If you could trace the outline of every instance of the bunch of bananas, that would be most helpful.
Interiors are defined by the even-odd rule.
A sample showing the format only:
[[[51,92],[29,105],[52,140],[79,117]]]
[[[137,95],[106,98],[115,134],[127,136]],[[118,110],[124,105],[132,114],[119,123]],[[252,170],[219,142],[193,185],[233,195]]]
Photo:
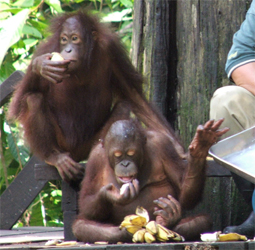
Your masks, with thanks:
[[[129,215],[125,217],[120,226],[121,229],[124,228],[130,233],[133,234],[133,242],[137,243],[139,242],[144,243],[142,242],[150,243],[158,241],[162,242],[171,241],[183,241],[184,239],[183,237],[175,232],[170,230],[159,224],[154,221],[149,221],[149,216],[147,210],[142,207],[138,206],[136,210],[136,214]]]

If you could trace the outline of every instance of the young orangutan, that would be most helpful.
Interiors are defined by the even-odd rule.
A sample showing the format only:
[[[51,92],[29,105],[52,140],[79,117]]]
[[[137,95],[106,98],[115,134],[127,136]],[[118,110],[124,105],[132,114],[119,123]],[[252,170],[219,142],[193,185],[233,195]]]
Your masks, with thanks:
[[[202,232],[210,229],[211,224],[208,217],[201,215],[192,218],[182,218],[182,208],[189,209],[195,206],[202,195],[205,178],[206,160],[208,150],[218,137],[225,133],[228,129],[217,130],[223,121],[223,118],[215,123],[212,119],[203,125],[198,126],[195,136],[189,148],[187,161],[183,161],[166,135],[157,130],[143,127],[136,121],[129,119],[114,122],[102,140],[92,149],[86,167],[86,173],[82,183],[79,201],[79,215],[73,226],[73,231],[78,240],[85,242],[106,241],[110,243],[115,243],[119,241],[126,242],[132,242],[132,235],[124,229],[119,229],[120,224],[126,215],[134,214],[137,206],[143,206],[149,213],[150,219],[182,235],[187,240],[196,240]],[[121,185],[128,183],[128,188],[120,194]]]

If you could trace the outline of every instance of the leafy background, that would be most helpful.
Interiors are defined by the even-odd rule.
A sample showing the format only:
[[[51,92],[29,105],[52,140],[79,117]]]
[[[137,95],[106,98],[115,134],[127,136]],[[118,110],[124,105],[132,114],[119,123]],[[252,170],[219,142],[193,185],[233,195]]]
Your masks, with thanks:
[[[19,0],[15,1],[9,0],[0,0],[0,39],[1,43],[0,54],[0,84],[12,74],[15,70],[20,70],[25,72],[38,43],[43,39],[48,36],[47,29],[51,18],[60,13],[74,11],[83,8],[90,8],[91,11],[99,15],[103,22],[111,23],[112,27],[120,36],[129,51],[131,47],[133,13],[133,0]],[[6,113],[8,106],[4,105],[0,110],[0,196],[22,169],[30,157],[30,153],[22,138],[22,128],[17,124],[9,124],[6,118]],[[52,181],[47,184],[43,190],[37,197],[14,227],[23,226],[63,226],[63,218],[61,208],[61,199],[62,195],[60,181]]]

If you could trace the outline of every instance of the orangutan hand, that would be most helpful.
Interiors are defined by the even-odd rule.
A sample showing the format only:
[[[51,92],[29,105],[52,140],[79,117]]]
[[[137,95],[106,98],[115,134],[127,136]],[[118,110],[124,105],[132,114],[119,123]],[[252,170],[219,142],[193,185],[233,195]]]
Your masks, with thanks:
[[[189,147],[189,151],[191,156],[194,158],[206,158],[208,154],[208,151],[211,146],[218,141],[218,138],[228,131],[229,131],[229,128],[227,128],[219,129],[224,120],[223,118],[217,121],[211,120],[207,121],[204,125],[199,125],[197,128],[196,133]]]

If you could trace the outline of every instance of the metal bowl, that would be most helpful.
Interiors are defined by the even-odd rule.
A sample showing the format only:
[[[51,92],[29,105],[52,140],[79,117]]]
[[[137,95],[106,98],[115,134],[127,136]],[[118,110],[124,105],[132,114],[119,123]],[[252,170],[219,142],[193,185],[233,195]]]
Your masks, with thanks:
[[[255,184],[255,126],[232,136],[220,141],[216,144],[211,147],[209,151],[209,155],[213,157],[216,162],[225,167],[229,169],[230,171],[235,173]]]

